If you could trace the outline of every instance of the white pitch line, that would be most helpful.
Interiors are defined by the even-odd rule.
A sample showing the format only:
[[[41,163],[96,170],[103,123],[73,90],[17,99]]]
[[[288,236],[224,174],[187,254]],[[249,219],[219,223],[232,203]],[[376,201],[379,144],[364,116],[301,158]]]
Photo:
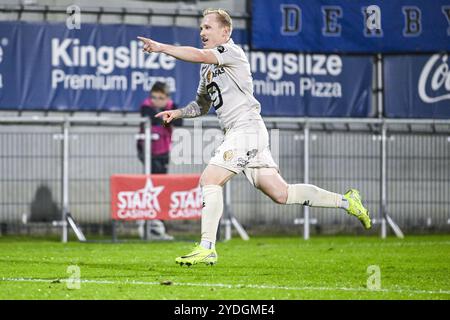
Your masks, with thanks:
[[[391,242],[385,243],[387,242],[371,243],[362,243],[354,242],[346,243],[342,244],[331,241],[329,243],[321,244],[315,243],[317,244],[311,244],[311,246],[319,245],[326,246],[331,246],[335,245],[337,247],[373,247],[377,248],[384,247],[395,247],[412,246],[417,247],[415,246],[442,245],[450,245],[450,241],[432,242],[401,242],[406,240],[401,240],[398,242]],[[309,245],[307,242],[305,245]]]
[[[363,288],[330,287],[291,287],[285,286],[263,285],[239,284],[206,283],[185,283],[181,282],[177,283],[175,282],[170,285],[177,286],[186,286],[209,287],[218,287],[232,289],[242,289],[246,288],[257,289],[283,290],[298,291],[333,291],[335,290],[340,291],[371,292],[399,293],[412,294],[450,294],[450,290],[432,290],[398,289],[388,289],[370,290]],[[128,281],[100,280],[80,279],[80,283],[97,284],[105,284],[124,285],[128,284],[135,285],[155,285],[159,286],[164,285],[160,282],[134,281],[136,280]],[[9,282],[42,282],[51,283],[55,281],[68,282],[68,279],[45,279],[23,278],[0,278],[0,281]]]

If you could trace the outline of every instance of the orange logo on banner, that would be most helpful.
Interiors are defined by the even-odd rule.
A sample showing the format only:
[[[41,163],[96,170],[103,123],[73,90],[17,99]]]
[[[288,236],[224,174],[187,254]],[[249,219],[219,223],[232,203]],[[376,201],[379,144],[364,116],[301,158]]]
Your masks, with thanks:
[[[199,175],[113,175],[111,178],[111,211],[113,220],[150,220],[154,219],[163,220],[190,219],[198,219],[201,217],[202,201],[201,189],[199,185]]]

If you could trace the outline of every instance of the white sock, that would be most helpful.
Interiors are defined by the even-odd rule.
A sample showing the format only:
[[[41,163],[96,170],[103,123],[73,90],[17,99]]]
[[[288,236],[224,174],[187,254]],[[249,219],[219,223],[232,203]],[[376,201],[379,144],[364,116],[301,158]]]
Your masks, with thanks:
[[[207,185],[202,187],[202,191],[203,199],[204,206],[202,210],[201,225],[201,246],[209,249],[214,247],[216,240],[217,235],[217,231],[223,211],[223,188],[218,185]]]
[[[201,240],[200,246],[206,249],[214,249],[215,246],[214,245],[212,242],[205,240]]]
[[[288,184],[288,196],[286,204],[300,204],[313,207],[345,208],[343,206],[348,207],[348,202],[344,199],[342,195],[325,190],[313,185],[309,184]],[[344,204],[343,198],[346,203]]]

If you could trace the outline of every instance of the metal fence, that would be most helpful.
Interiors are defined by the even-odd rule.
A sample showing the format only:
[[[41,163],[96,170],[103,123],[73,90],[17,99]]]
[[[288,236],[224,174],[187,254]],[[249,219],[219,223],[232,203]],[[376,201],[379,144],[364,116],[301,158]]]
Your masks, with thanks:
[[[403,232],[444,232],[449,230],[450,208],[450,120],[426,120],[265,118],[272,138],[271,147],[282,174],[288,183],[311,183],[328,190],[343,193],[351,186],[360,189],[376,223],[372,232],[378,232],[384,237],[392,226],[398,225]],[[146,172],[136,156],[136,141],[139,123],[146,120],[129,116],[125,117],[33,117],[5,117],[0,119],[0,233],[17,233],[30,232],[30,226],[40,224],[47,230],[52,228],[51,221],[63,219],[69,211],[82,227],[94,232],[106,232],[111,227],[109,193],[109,178],[112,174],[123,173],[135,174]],[[230,186],[230,208],[242,225],[250,232],[281,232],[302,233],[306,239],[311,234],[359,233],[363,231],[358,222],[341,210],[278,205],[250,186],[241,174],[232,180]],[[221,141],[216,119],[206,118],[186,121],[185,127],[175,130],[169,173],[200,173],[211,156],[210,152]],[[169,223],[173,231],[179,227],[198,228],[198,222],[175,222]],[[180,162],[180,156],[190,159],[189,163]]]

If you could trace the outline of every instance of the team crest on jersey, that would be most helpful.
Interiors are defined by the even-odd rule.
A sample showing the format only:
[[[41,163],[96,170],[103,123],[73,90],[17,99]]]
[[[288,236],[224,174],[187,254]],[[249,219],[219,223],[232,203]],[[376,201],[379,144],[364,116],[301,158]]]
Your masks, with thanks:
[[[223,155],[224,162],[225,161],[230,161],[233,157],[234,155],[232,150],[227,150],[229,151],[225,151]]]

